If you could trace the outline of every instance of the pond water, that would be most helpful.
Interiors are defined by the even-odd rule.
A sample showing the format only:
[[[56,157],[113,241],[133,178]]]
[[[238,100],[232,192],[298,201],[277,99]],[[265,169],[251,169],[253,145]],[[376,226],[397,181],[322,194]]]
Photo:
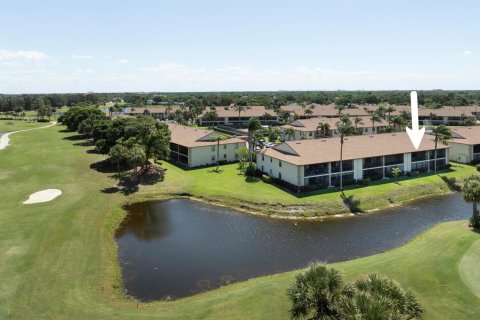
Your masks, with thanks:
[[[300,221],[277,219],[251,215],[224,208],[190,200],[182,199],[134,204],[129,209],[129,215],[122,223],[116,234],[124,287],[128,295],[145,301],[161,299],[168,297],[183,297],[236,281],[301,268],[314,261],[336,262],[366,256],[385,251],[403,244],[413,237],[439,222],[466,219],[470,216],[471,206],[463,201],[460,193],[447,196],[420,201],[404,207],[388,209],[372,214],[321,221]]]

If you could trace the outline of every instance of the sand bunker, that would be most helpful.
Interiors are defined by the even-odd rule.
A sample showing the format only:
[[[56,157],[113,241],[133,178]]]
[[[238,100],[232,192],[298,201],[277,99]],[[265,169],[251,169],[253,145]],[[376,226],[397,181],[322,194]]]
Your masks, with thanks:
[[[58,189],[47,189],[31,194],[27,200],[22,203],[25,204],[30,204],[46,202],[50,201],[54,199],[62,194],[62,191]]]

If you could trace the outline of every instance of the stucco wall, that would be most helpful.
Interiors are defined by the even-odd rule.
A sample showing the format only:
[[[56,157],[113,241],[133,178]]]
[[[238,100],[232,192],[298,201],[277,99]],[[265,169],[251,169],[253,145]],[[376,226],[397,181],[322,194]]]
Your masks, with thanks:
[[[215,165],[217,162],[217,145],[189,148],[189,167],[195,167],[211,165]],[[220,161],[233,162],[239,161],[237,157],[236,157],[238,149],[247,145],[244,143],[231,143],[227,144],[220,144],[219,157],[220,155]],[[226,158],[223,156],[226,155]]]
[[[471,162],[473,157],[472,152],[473,154],[473,148],[471,145],[455,143],[450,141],[448,144],[450,146],[449,159],[449,160],[464,163],[469,163]]]
[[[279,160],[268,156],[264,156],[262,161],[262,155],[258,154],[256,158],[257,160],[257,168],[261,170],[266,174],[274,178],[279,178],[279,173],[281,173],[281,179],[294,185],[303,186],[303,166],[298,166],[282,161],[280,168]]]

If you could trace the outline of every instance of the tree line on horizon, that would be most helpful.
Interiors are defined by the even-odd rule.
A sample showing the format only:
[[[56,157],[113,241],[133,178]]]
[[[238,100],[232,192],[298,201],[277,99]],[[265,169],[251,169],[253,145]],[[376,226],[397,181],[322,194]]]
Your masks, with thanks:
[[[408,105],[410,101],[409,91],[274,91],[270,92],[203,92],[161,93],[156,92],[142,93],[74,93],[42,94],[0,94],[0,112],[11,111],[19,112],[37,110],[41,104],[55,109],[65,106],[73,106],[80,103],[95,104],[104,104],[108,102],[123,102],[124,107],[134,107],[138,105],[170,105],[181,104],[202,109],[208,106],[224,106],[232,104],[241,105],[262,105],[272,109],[277,109],[282,105],[293,103],[308,103],[346,105],[356,104],[361,105],[386,103],[396,105]],[[419,91],[419,103],[429,108],[438,108],[444,106],[457,106],[480,105],[480,90],[452,91],[432,90],[430,91]]]

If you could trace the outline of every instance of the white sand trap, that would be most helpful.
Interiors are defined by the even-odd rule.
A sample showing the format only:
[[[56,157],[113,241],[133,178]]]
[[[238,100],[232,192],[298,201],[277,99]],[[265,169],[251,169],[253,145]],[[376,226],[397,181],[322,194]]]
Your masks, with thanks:
[[[22,203],[25,204],[30,204],[41,203],[50,201],[54,199],[62,194],[62,191],[58,189],[47,189],[31,194],[27,200]]]

